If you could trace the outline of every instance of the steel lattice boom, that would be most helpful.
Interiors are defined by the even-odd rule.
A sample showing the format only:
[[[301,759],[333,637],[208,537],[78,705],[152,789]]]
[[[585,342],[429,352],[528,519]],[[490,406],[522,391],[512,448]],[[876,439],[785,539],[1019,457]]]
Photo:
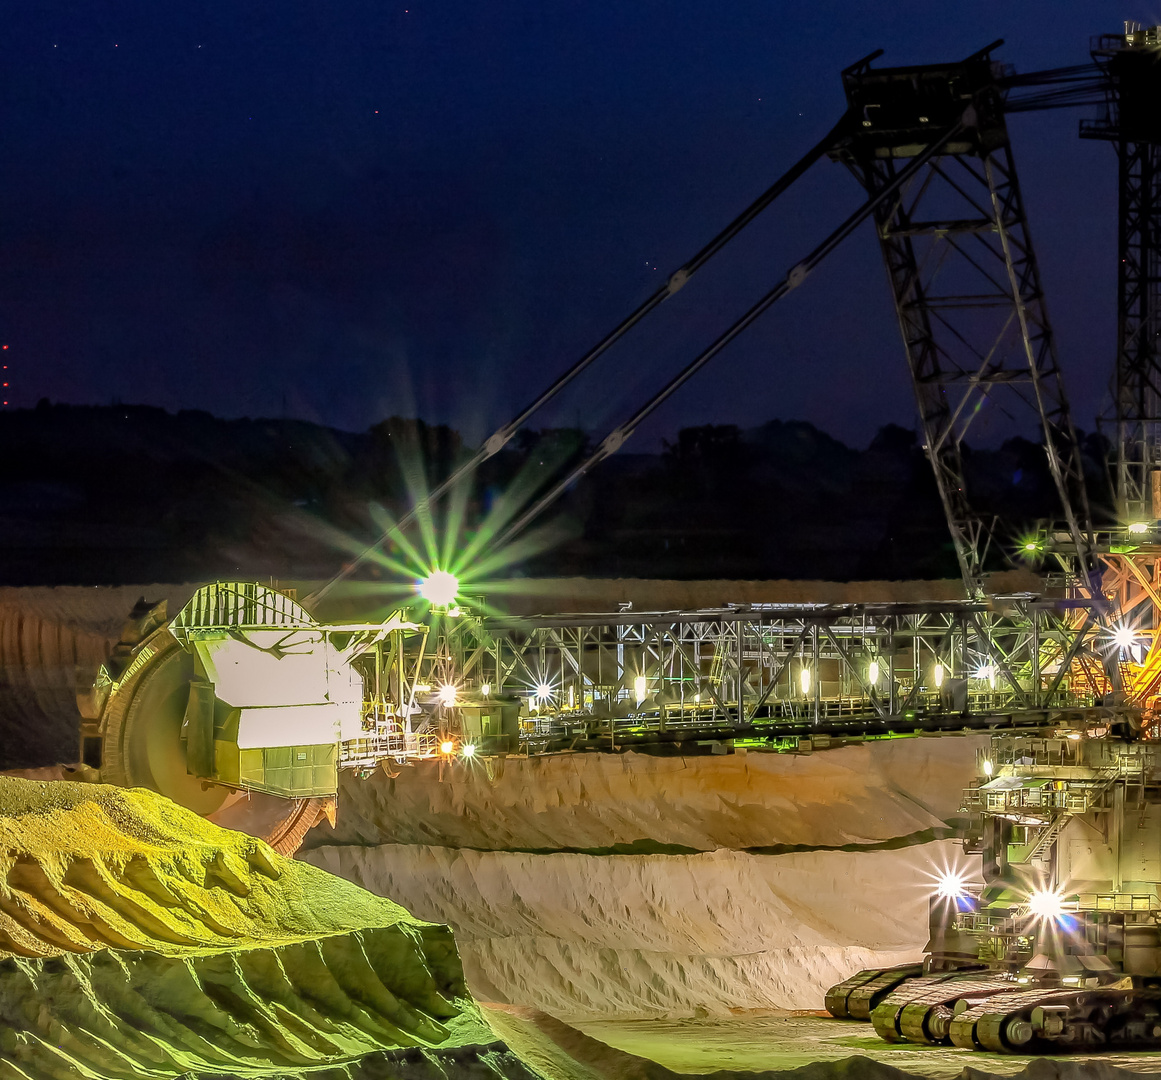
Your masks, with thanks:
[[[969,431],[997,412],[1018,412],[1040,427],[1083,584],[1090,587],[1097,577],[1092,530],[1079,448],[1068,408],[1004,118],[1003,71],[987,56],[991,47],[957,65],[875,70],[865,63],[843,72],[850,112],[862,119],[853,136],[836,147],[833,155],[846,163],[869,193],[881,191],[895,179],[901,164],[921,153],[953,115],[963,117],[963,137],[950,141],[896,197],[879,205],[876,224],[920,413],[925,441],[969,595],[981,595],[983,566],[992,537],[992,528],[972,507],[965,478],[962,447]]]
[[[1103,117],[1081,123],[1081,137],[1109,140],[1116,146],[1118,161],[1118,278],[1117,347],[1114,387],[1117,448],[1116,477],[1119,514],[1128,522],[1154,521],[1161,516],[1161,356],[1158,349],[1161,332],[1161,121],[1156,104],[1161,93],[1161,68],[1156,64],[1161,42],[1156,30],[1130,31],[1123,35],[1104,35],[1094,41],[1092,53],[1106,77],[1106,103]]]
[[[1051,723],[1068,715],[1124,719],[1124,709],[1105,704],[1111,686],[1105,663],[1113,644],[1100,633],[1092,603],[1021,595],[978,602],[854,604],[758,604],[699,611],[444,620],[431,640],[398,655],[401,675],[379,681],[417,688],[399,712],[440,730],[453,730],[490,750],[613,749],[648,743],[874,734]]]

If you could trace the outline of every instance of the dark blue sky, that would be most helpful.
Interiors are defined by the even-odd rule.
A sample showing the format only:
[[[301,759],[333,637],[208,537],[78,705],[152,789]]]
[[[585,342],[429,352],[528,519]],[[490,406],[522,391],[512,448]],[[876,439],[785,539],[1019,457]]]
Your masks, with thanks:
[[[1124,17],[1161,22],[1161,11],[1093,2],[678,2],[443,2],[426,0],[120,3],[9,0],[0,78],[0,336],[7,345],[10,408],[47,398],[80,403],[137,402],[237,416],[290,414],[356,430],[394,412],[450,422],[479,438],[594,342],[830,127],[843,109],[839,70],[877,46],[888,50],[880,64],[954,60],[1004,36],[998,57],[1024,71],[1085,61],[1090,34],[1119,31]],[[889,420],[912,426],[914,406],[874,235],[866,228],[667,406],[642,434],[647,443],[685,423],[807,419],[858,446]],[[1115,162],[1110,147],[1077,139],[1078,111],[1014,117],[1013,139],[1076,421],[1088,428],[1105,398],[1113,351],[1115,264]],[[603,432],[775,281],[860,201],[857,186],[839,165],[823,162],[734,250],[606,359],[545,422],[577,423]]]

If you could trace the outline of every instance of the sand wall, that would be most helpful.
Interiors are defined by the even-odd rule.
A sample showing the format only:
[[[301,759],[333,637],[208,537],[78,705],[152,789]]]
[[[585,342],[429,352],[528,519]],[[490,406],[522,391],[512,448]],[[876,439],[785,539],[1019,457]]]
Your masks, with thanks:
[[[564,1018],[721,1014],[732,1010],[821,1008],[825,988],[859,969],[918,959],[927,937],[927,901],[939,867],[979,868],[954,841],[943,840],[986,735],[872,741],[799,755],[754,752],[719,756],[655,757],[642,754],[566,754],[444,768],[428,763],[365,779],[343,778],[336,830],[315,829],[304,858],[395,900],[421,917],[453,925],[473,992],[484,1000],[534,1007]]]
[[[308,836],[308,844],[422,844],[488,850],[559,851],[607,851],[620,845],[653,844],[694,851],[881,845],[928,838],[958,812],[962,791],[973,775],[976,750],[986,745],[986,735],[878,740],[806,754],[758,753],[660,757],[630,752],[619,754],[575,753],[457,764],[442,770],[436,761],[400,768],[393,778],[380,771],[365,779],[347,773],[342,777],[336,830],[323,826]]]
[[[106,658],[134,604],[143,596],[152,601],[168,599],[171,611],[176,612],[197,587],[192,585],[145,585],[110,588],[0,588],[0,767],[40,766],[77,760],[80,721],[75,698],[79,683],[88,686],[100,663]]]
[[[946,841],[881,852],[807,852],[772,856],[723,851],[693,855],[601,856],[462,851],[427,846],[325,847],[309,852],[308,860],[402,904],[419,917],[453,926],[473,994],[485,1000],[532,1006],[566,1019],[727,1013],[732,1010],[821,1008],[825,988],[861,967],[887,965],[917,958],[926,940],[928,899],[938,867],[966,861],[956,845]]]

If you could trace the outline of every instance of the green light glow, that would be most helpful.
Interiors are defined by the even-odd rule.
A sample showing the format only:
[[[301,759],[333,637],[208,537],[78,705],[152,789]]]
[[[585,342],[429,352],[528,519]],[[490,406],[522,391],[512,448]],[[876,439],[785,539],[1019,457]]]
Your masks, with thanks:
[[[459,580],[455,575],[446,570],[436,569],[418,583],[417,590],[420,596],[434,606],[441,607],[447,607],[454,604],[459,587]]]

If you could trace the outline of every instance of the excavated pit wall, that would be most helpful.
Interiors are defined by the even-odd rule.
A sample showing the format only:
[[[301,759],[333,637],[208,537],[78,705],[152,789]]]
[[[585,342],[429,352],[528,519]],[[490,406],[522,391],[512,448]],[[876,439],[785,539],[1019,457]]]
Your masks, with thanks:
[[[431,762],[365,778],[343,776],[336,830],[321,827],[309,836],[305,859],[401,903],[418,916],[453,925],[473,992],[481,999],[538,1008],[570,1021],[605,1017],[713,1015],[738,1010],[820,1009],[825,988],[856,970],[916,959],[926,941],[928,900],[935,876],[942,867],[978,868],[948,836],[985,735],[877,740],[805,754],[748,753],[719,756],[657,757],[637,753],[554,755],[443,769]]]

